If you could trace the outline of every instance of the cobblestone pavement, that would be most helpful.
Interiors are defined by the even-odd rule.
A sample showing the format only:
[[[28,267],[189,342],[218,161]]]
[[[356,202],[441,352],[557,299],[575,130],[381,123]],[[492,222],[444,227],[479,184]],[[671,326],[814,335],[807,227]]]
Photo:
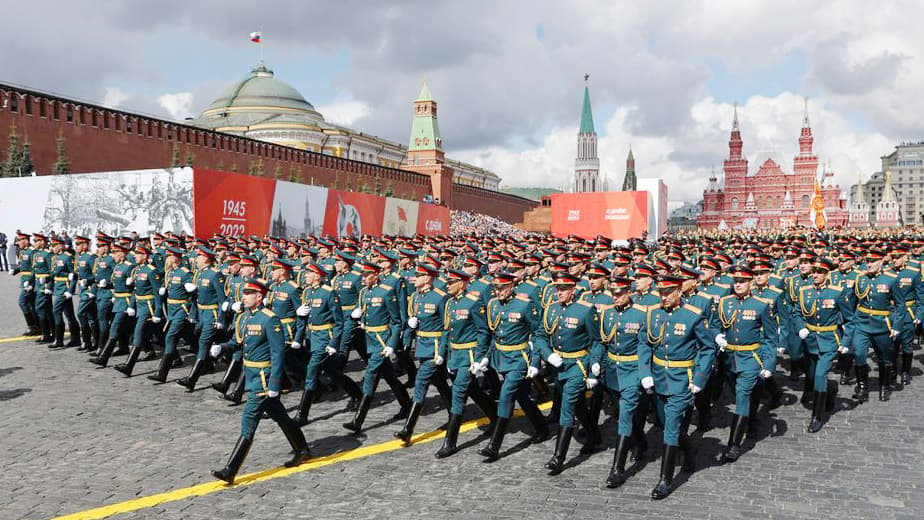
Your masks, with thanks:
[[[715,462],[726,439],[729,415],[719,414],[715,430],[693,436],[699,447],[697,472],[679,477],[680,488],[664,502],[652,502],[648,496],[658,477],[658,460],[651,460],[619,490],[605,489],[604,482],[611,463],[615,424],[610,418],[604,425],[609,450],[587,457],[578,456],[579,442],[573,443],[567,470],[554,478],[541,469],[554,448],[552,439],[538,446],[525,446],[529,426],[520,418],[505,441],[506,456],[492,465],[482,463],[475,450],[486,441],[478,429],[461,435],[462,452],[442,462],[433,458],[440,440],[309,469],[228,489],[213,485],[198,489],[206,494],[195,496],[184,488],[213,482],[208,470],[222,466],[238,435],[240,407],[229,407],[207,386],[221,375],[203,376],[197,392],[188,395],[176,384],[155,385],[144,377],[156,368],[156,362],[139,363],[135,377],[125,378],[111,369],[96,369],[76,350],[53,351],[29,341],[0,343],[0,468],[0,518],[44,519],[175,490],[183,498],[117,515],[112,518],[228,519],[233,518],[282,518],[467,517],[490,518],[644,517],[655,514],[662,518],[920,518],[923,510],[924,410],[919,404],[924,393],[921,358],[915,361],[916,381],[884,404],[874,400],[853,410],[848,399],[840,399],[841,408],[818,435],[804,434],[808,412],[797,404],[786,405],[766,417],[738,463],[722,466]],[[316,457],[388,442],[400,425],[382,423],[398,409],[383,385],[363,436],[352,436],[339,425],[349,419],[342,396],[328,396],[312,408],[313,420],[304,430]],[[272,421],[263,421],[242,474],[277,468],[288,456],[288,443]],[[18,336],[24,327],[15,304],[15,278],[0,272],[0,304],[10,311],[0,314],[0,339]],[[434,397],[417,427],[420,433],[438,428],[447,416]],[[297,405],[298,394],[283,397],[289,407]],[[658,431],[648,435],[659,451]],[[185,374],[186,368],[173,371],[172,380]]]

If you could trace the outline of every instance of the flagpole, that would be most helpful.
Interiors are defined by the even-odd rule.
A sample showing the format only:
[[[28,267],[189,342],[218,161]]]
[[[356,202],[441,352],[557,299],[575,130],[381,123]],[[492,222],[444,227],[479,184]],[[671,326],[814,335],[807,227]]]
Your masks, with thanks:
[[[262,27],[260,30],[260,40],[258,46],[259,46],[260,54],[260,65],[265,67],[264,58],[263,40],[262,33]]]

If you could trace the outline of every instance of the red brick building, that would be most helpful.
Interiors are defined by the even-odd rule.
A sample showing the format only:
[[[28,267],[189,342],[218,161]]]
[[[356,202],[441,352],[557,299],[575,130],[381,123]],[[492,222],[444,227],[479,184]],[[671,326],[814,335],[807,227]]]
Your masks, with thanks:
[[[810,227],[812,223],[811,204],[818,175],[819,159],[813,152],[813,138],[806,108],[802,129],[798,139],[799,153],[793,158],[792,171],[784,171],[784,160],[776,154],[759,154],[756,166],[750,169],[748,161],[743,155],[743,142],[740,133],[736,107],[729,142],[729,156],[724,162],[724,185],[720,186],[714,173],[709,180],[709,184],[704,192],[703,211],[697,218],[697,227],[705,229],[728,228],[753,228],[768,229],[783,228],[799,225]],[[819,191],[824,201],[828,227],[846,225],[848,218],[846,200],[842,199],[840,186],[833,184],[833,173],[825,170]]]
[[[22,142],[28,142],[37,175],[50,174],[57,157],[57,140],[62,137],[71,173],[129,170],[169,167],[177,163],[217,170],[258,175],[348,190],[361,190],[419,201],[426,196],[442,197],[452,208],[491,215],[512,223],[521,222],[524,213],[539,204],[535,201],[482,188],[453,183],[452,170],[428,162],[428,171],[416,172],[283,145],[91,104],[14,86],[0,84],[0,160],[4,159],[9,133],[16,132]],[[441,154],[432,161],[446,161]]]

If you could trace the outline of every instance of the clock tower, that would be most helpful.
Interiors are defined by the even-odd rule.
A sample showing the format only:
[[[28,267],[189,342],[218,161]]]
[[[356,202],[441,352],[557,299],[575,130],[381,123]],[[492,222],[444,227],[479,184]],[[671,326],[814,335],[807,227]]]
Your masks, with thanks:
[[[430,176],[432,196],[446,205],[451,206],[453,170],[445,164],[445,157],[437,120],[437,104],[430,92],[427,82],[424,81],[420,93],[413,103],[414,115],[407,155],[403,168],[412,171]]]

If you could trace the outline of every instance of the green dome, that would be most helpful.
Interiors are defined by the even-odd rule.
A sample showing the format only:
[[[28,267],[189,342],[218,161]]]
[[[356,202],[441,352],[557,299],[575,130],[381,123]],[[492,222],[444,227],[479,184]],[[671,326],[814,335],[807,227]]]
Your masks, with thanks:
[[[248,77],[230,87],[205,110],[207,111],[230,107],[280,107],[314,111],[314,107],[293,87],[275,78],[273,72],[261,65],[251,71]]]

